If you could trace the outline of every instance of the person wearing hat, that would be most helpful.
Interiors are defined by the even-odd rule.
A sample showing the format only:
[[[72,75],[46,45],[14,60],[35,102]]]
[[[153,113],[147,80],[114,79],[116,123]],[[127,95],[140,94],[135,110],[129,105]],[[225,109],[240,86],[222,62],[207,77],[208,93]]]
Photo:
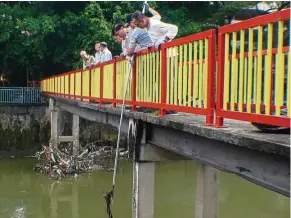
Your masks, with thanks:
[[[107,43],[106,42],[102,42],[100,43],[101,57],[101,63],[111,60],[112,60],[112,54],[107,47]]]
[[[133,22],[132,19],[132,15],[134,14],[128,14],[126,17],[126,23],[125,25],[121,24],[117,24],[113,29],[113,34],[118,35],[122,38],[123,38],[122,47],[124,57],[125,56],[130,56],[135,52],[137,52],[143,49],[153,46],[153,43],[146,30],[143,30],[139,28],[136,28],[136,26]]]
[[[113,28],[112,33],[113,38],[114,38],[118,37],[122,39],[121,45],[122,49],[122,56],[126,56],[129,44],[130,38],[132,33],[135,28],[135,26],[132,22],[132,18],[131,20],[132,14],[128,14],[126,17],[126,22],[124,25],[120,24],[118,24]],[[134,50],[134,52],[140,51],[142,49],[139,44],[137,44]],[[123,29],[122,30],[122,31],[119,30]]]

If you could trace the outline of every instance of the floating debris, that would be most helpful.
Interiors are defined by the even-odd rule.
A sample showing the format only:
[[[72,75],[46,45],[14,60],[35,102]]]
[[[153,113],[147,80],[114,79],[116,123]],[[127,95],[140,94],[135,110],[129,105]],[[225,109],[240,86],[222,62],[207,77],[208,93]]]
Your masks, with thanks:
[[[80,150],[76,155],[72,155],[72,146],[64,146],[58,149],[50,144],[47,146],[42,145],[43,150],[36,153],[35,157],[40,161],[34,166],[33,170],[46,175],[50,178],[55,179],[64,179],[67,175],[71,175],[75,178],[77,178],[78,174],[88,172],[104,170],[112,170],[109,165],[114,163],[113,162],[112,158],[115,154],[115,149],[110,146],[95,146],[92,142]],[[128,152],[122,149],[120,152],[121,157],[127,157]]]

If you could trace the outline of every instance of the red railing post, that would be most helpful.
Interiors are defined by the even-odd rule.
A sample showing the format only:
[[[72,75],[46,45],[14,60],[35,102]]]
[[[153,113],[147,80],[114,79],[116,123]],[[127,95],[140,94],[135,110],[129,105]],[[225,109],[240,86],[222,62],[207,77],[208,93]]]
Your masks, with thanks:
[[[82,99],[83,95],[83,69],[81,72],[81,84],[80,89],[81,87],[80,94],[81,101],[83,101],[83,97]]]
[[[60,78],[56,77],[57,83],[57,91],[56,89],[57,95],[55,96],[59,96],[59,79]]]
[[[69,72],[68,77],[68,98],[71,99],[70,92],[70,79],[71,75]]]
[[[114,61],[114,67],[113,71],[114,69],[113,74],[113,106],[115,109],[116,105],[116,78],[117,80],[116,76],[117,78],[116,74],[117,76],[116,67],[116,58]]]
[[[225,35],[220,33],[219,32],[218,39],[218,70],[217,77],[218,75],[217,81],[216,94],[216,114],[215,127],[222,127],[223,125],[223,117],[220,117],[217,113],[218,112],[222,109],[223,109],[223,102],[224,82],[224,75],[225,49]]]
[[[160,116],[164,116],[166,113],[165,109],[164,108],[165,103],[166,105],[167,83],[167,65],[166,60],[167,62],[166,51],[166,47],[165,49],[163,44],[161,47],[161,102],[162,108],[160,110]]]
[[[89,102],[91,102],[91,73],[92,67],[89,71]]]
[[[214,100],[215,90],[214,86],[215,76],[215,60],[216,36],[215,30],[213,30],[208,38],[208,57],[205,58],[208,58],[208,70],[207,93],[207,109],[209,109],[211,110],[211,114],[206,116],[206,124],[207,126],[211,126],[213,125],[214,111]]]
[[[103,104],[103,63],[100,67],[100,99],[99,103],[100,105]]]
[[[53,77],[54,84],[52,85],[54,85],[53,94],[54,95],[56,95],[56,84],[55,77]]]
[[[136,61],[137,59],[135,55],[134,57],[132,69],[132,111],[135,111],[136,109]]]
[[[65,76],[67,75],[63,75],[64,80],[63,84],[64,82],[63,86],[64,85],[63,91],[64,89],[63,97],[65,98],[66,97],[65,90],[66,87],[65,82]]]
[[[74,72],[74,100],[76,100],[76,72]]]

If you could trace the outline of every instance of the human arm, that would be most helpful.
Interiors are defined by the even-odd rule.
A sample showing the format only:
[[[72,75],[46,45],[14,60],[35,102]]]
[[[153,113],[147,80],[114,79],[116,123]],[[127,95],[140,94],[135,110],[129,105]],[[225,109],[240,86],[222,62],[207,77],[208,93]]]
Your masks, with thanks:
[[[127,50],[125,40],[123,40],[121,44],[122,50],[122,54],[121,52],[122,55],[120,56],[126,56],[127,52]]]
[[[159,31],[165,36],[162,40],[165,42],[167,42],[175,38],[178,32],[178,27],[175,25],[167,23],[161,22],[158,25]]]
[[[136,34],[131,34],[128,45],[128,48],[126,50],[126,54],[127,56],[131,56],[134,52],[134,51],[137,46],[137,41],[135,35]]]
[[[144,6],[146,11],[150,12],[153,16],[154,17],[158,19],[159,20],[161,20],[161,16],[157,11],[150,7],[149,6],[147,2],[144,2],[143,5]]]
[[[101,62],[101,55],[97,53],[95,55],[95,65]]]

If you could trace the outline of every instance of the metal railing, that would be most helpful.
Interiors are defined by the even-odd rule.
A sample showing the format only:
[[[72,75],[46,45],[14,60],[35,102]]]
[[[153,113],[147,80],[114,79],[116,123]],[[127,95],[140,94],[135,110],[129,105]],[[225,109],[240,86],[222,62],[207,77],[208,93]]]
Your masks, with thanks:
[[[166,110],[172,110],[202,115],[206,116],[206,125],[212,125],[218,127],[223,126],[223,119],[227,118],[265,124],[290,127],[290,45],[284,43],[290,41],[290,36],[285,37],[285,27],[284,22],[290,22],[290,9],[258,17],[235,24],[228,25],[218,28],[218,46],[216,42],[216,30],[210,30],[171,41],[162,45],[160,49],[151,48],[139,52],[135,55],[134,64],[125,104],[132,105],[133,112],[139,106],[160,109],[160,116],[164,115]],[[44,93],[83,101],[96,101],[100,104],[107,102],[112,103],[114,107],[122,102],[122,97],[128,65],[128,61],[123,58],[117,58],[102,64],[99,64],[84,71],[81,69],[48,78],[41,81],[41,88]],[[287,116],[281,113],[281,109],[288,110]],[[216,51],[218,51],[218,59],[216,59]]]
[[[290,9],[262,16],[247,20],[243,22],[225,26],[219,28],[218,59],[218,82],[216,112],[216,126],[223,126],[223,117],[228,118],[260,123],[290,127],[290,38],[288,24],[290,21]],[[282,112],[287,110],[287,116]]]
[[[38,104],[43,103],[42,95],[41,90],[39,87],[8,87],[2,88],[1,86],[0,91],[0,104]]]

